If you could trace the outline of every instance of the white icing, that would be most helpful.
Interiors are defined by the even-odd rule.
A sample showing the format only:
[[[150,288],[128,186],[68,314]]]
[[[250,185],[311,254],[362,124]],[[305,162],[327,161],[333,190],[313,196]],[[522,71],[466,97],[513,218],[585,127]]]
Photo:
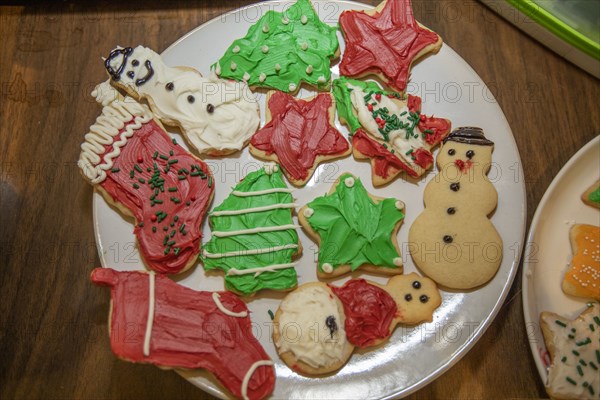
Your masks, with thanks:
[[[256,369],[261,366],[271,366],[275,364],[270,360],[261,360],[254,363],[249,369],[246,373],[242,382],[241,393],[242,391],[242,398],[245,400],[250,400],[247,393],[249,382]]]
[[[263,26],[262,30],[264,33],[268,33],[269,31],[270,30],[268,25],[267,24]]]
[[[96,86],[91,93],[91,96],[95,98],[96,102],[102,105],[103,107],[108,105],[113,102],[122,99],[119,93],[114,87],[110,85],[110,80],[106,81],[101,83]]]
[[[422,134],[416,126],[413,132],[417,135],[416,139],[412,134],[407,140],[405,129],[400,129],[389,131],[389,140],[386,145],[394,150],[394,155],[410,166],[414,170],[418,172],[422,171],[421,167],[415,164],[410,155],[411,151],[422,148],[430,151],[431,147],[422,137]],[[384,140],[383,135],[379,131],[379,127],[365,103],[364,98],[367,94],[360,87],[348,84],[348,87],[352,89],[350,96],[353,106],[357,113],[360,123],[371,136],[379,140]],[[410,114],[406,103],[401,107],[394,101],[386,96],[381,96],[380,100],[376,101],[373,107],[373,111],[383,108],[387,108],[390,116],[395,114],[403,124],[411,123],[408,119]]]
[[[119,81],[113,83],[124,87],[142,97],[152,97],[151,108],[156,117],[164,121],[176,121],[189,141],[198,152],[203,153],[213,149],[222,150],[227,149],[240,150],[255,132],[259,125],[258,102],[245,83],[219,79],[215,73],[204,77],[194,70],[168,67],[157,53],[146,47],[138,46],[131,53]],[[150,61],[154,72],[153,76],[145,83],[139,86],[135,86],[135,80],[146,75],[146,69],[144,65],[146,60]],[[122,57],[118,57],[111,61],[112,68],[116,70],[123,61]],[[215,107],[213,114],[207,111],[207,104],[211,104]],[[165,85],[172,82],[174,87],[173,91],[167,91]],[[126,75],[127,71],[133,71],[136,75],[132,79]],[[188,96],[193,96],[195,100],[192,104],[187,100]],[[130,63],[135,59],[140,63],[135,67]]]
[[[294,208],[299,205],[295,203],[281,203],[279,204],[273,204],[265,206],[255,207],[245,209],[235,210],[231,210],[215,211],[211,213],[211,216],[230,216],[256,212],[260,212],[278,209]]]
[[[308,21],[308,20],[306,15],[302,15],[301,18],[301,22],[302,24],[306,24]]]
[[[239,53],[240,49],[240,47],[236,45],[232,50],[233,53],[235,54]]]
[[[353,187],[355,182],[353,177],[348,177],[346,178],[345,178],[344,182],[347,187]]]
[[[319,82],[317,83],[325,83],[326,81],[325,77],[322,75],[320,76],[319,77],[317,81]]]
[[[304,209],[303,213],[304,217],[309,218],[314,214],[314,209],[308,207]]]
[[[101,114],[85,136],[82,144],[78,165],[88,179],[95,184],[102,182],[106,177],[106,171],[113,167],[113,159],[119,156],[122,148],[137,129],[152,119],[152,115],[146,107],[129,98],[121,101],[112,102],[104,107]],[[97,97],[101,102],[106,99],[96,91]],[[112,149],[105,154],[106,145],[112,145]],[[122,132],[117,138],[118,132],[125,127]]]
[[[308,43],[304,42],[301,44],[301,48],[304,52],[305,51],[308,49]]]
[[[331,292],[321,286],[310,286],[292,292],[283,300],[280,306],[279,328],[281,334],[276,343],[280,353],[291,352],[297,360],[304,362],[314,368],[326,367],[344,361],[347,340],[344,326],[345,320],[343,312]],[[326,319],[330,316],[334,317],[338,330],[332,334],[326,324]]]
[[[279,72],[281,68],[281,66],[278,62],[277,64],[276,62],[275,67],[276,72]]]
[[[283,250],[299,248],[297,244],[287,244],[283,245],[266,248],[256,249],[251,249],[221,253],[211,253],[205,250],[203,252],[203,256],[206,258],[217,259],[215,258],[219,258],[241,256],[256,255],[268,253],[275,252]]]
[[[271,188],[273,189],[269,189],[254,191],[245,192],[241,191],[233,191],[232,194],[239,197],[246,197],[263,195],[275,193],[291,193],[295,190],[294,189],[286,188]]]
[[[236,63],[232,61],[230,65],[230,69],[233,71],[235,71],[237,69],[237,65]]]
[[[271,175],[279,170],[277,164],[273,162],[266,162],[263,167],[265,172],[267,175]]]
[[[403,262],[401,257],[397,257],[393,259],[393,263],[394,265],[399,267],[403,265]]]
[[[555,350],[554,360],[548,371],[548,385],[557,398],[592,398],[590,390],[582,386],[584,381],[591,385],[596,397],[600,392],[600,363],[595,352],[600,350],[600,325],[593,319],[599,317],[600,311],[598,303],[592,303],[593,310],[572,321],[560,319],[567,327],[558,326],[554,317],[544,316],[545,321],[553,333],[553,339]],[[579,346],[575,343],[586,342],[589,337],[591,343]],[[576,386],[569,382],[567,377],[575,381]],[[583,360],[588,365],[582,365],[579,360]],[[578,352],[580,356],[574,355],[573,350]],[[578,371],[578,365],[583,375],[582,377]],[[598,370],[593,369],[591,363],[596,366]],[[594,327],[594,331],[590,330],[590,325]],[[560,361],[566,356],[565,362]],[[573,335],[572,339],[567,335]]]
[[[149,277],[149,284],[148,307],[148,312],[146,328],[144,338],[143,349],[143,353],[147,358],[150,354],[150,346],[151,334],[153,323],[154,318],[155,298],[155,274],[152,270],[148,273]]]
[[[246,72],[243,74],[243,78],[242,78],[244,82],[247,82],[250,78],[250,74],[247,72]]]
[[[228,271],[226,275],[230,276],[235,275],[239,275],[254,274],[254,278],[258,276],[264,272],[271,272],[282,269],[294,268],[297,263],[293,263],[276,264],[260,267],[250,268],[241,270],[236,268],[232,268]]]
[[[262,82],[264,82],[266,79],[266,74],[264,73],[260,73],[259,77],[259,81]]]
[[[333,266],[329,263],[324,263],[322,266],[322,268],[323,272],[328,273],[328,274],[333,272]]]
[[[269,49],[270,48],[266,45],[263,45],[261,49],[262,52],[266,54],[267,52],[268,54]]]
[[[289,86],[289,91],[293,91],[292,92],[296,90],[297,87],[295,83],[290,83]]]
[[[401,200],[397,200],[395,203],[395,207],[400,210],[404,209],[405,205]]]
[[[227,237],[246,234],[270,232],[286,230],[295,229],[301,226],[293,224],[287,224],[289,225],[272,226],[260,227],[241,230],[227,231],[213,231],[211,235],[218,237]]]
[[[288,25],[289,23],[289,19],[287,17],[283,17],[282,19],[282,23],[285,25]]]
[[[220,298],[220,294],[216,292],[213,292],[212,297],[215,304],[220,311],[229,316],[241,318],[249,316],[247,311],[236,312],[233,312],[229,310],[221,303]]]
[[[312,65],[308,65],[306,69],[306,73],[309,74],[311,74],[313,71],[313,67]]]

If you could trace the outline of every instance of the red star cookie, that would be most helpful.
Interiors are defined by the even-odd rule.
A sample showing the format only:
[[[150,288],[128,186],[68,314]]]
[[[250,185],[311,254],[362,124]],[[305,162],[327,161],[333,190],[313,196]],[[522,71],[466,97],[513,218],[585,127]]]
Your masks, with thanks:
[[[328,160],[345,156],[350,154],[351,150],[348,142],[334,126],[335,107],[330,93],[322,93],[313,98],[299,99],[282,92],[277,91],[269,93],[267,100],[268,107],[267,114],[267,124],[254,135],[250,142],[250,152],[258,158],[274,161],[280,164],[284,173],[292,184],[296,186],[303,186],[309,180],[318,164]]]
[[[344,35],[346,47],[340,66],[340,73],[345,76],[358,77],[374,74],[378,76],[390,86],[399,91],[405,91],[412,62],[430,52],[437,52],[442,44],[442,39],[434,32],[419,24],[414,18],[409,0],[384,0],[377,8],[371,11],[344,11],[340,17],[340,26]]]

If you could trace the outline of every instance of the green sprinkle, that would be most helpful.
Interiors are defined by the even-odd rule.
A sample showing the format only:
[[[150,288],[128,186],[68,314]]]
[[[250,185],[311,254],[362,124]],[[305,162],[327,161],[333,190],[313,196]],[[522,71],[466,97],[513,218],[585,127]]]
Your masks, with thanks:
[[[431,134],[433,133],[433,131],[429,129],[425,129],[424,132],[424,133]]]
[[[589,324],[589,328],[593,333],[595,330],[594,326],[593,324]]]
[[[135,170],[141,173],[143,172],[143,171],[139,165],[137,164],[134,165]]]
[[[179,231],[183,233],[185,229],[185,224],[182,224],[179,229]]]
[[[561,362],[565,363],[567,359],[566,355],[565,357],[564,355],[561,360]]]
[[[148,166],[146,170],[148,171],[146,172],[150,172],[153,170],[149,167]]]
[[[591,343],[591,339],[589,337],[584,340],[579,342],[576,342],[576,345],[579,346],[583,346]]]
[[[580,359],[579,362],[581,365],[586,366],[587,366],[587,363],[582,359]]]
[[[592,361],[590,361],[589,364],[592,369],[597,370],[598,370],[598,368],[594,362]]]
[[[173,238],[176,233],[175,229],[174,231],[173,229],[170,234],[171,239],[172,238],[172,236]]]
[[[153,159],[156,159],[158,156],[158,151],[155,151],[153,155]]]
[[[166,246],[169,239],[169,236],[168,235],[164,237],[163,244],[164,245]]]
[[[587,381],[584,381],[582,385],[584,388],[587,388],[589,384]]]
[[[152,232],[155,233],[156,233],[157,230],[155,226],[152,227]]]
[[[411,149],[409,150],[405,153],[407,156],[413,153],[413,151],[415,150]]]
[[[170,200],[177,204],[181,202],[181,200],[177,198],[173,197],[170,197]]]
[[[186,201],[185,205],[186,204],[188,206],[191,204],[190,201]]]
[[[168,246],[172,246],[177,242],[173,241],[170,241],[168,242],[167,243]]]
[[[403,116],[408,113],[407,112],[407,111],[404,111],[398,115]]]
[[[271,320],[274,320],[275,317],[273,311],[269,309],[268,311],[269,317],[270,315]]]
[[[180,172],[182,172],[187,175],[188,173],[189,175],[189,171],[185,168],[182,168],[181,167]]]
[[[571,332],[575,333],[576,331],[576,329],[575,328],[571,328]]]
[[[138,181],[143,184],[146,182],[143,178],[139,178]]]
[[[165,249],[164,254],[165,255],[167,255],[168,254],[170,250],[170,246],[169,246]]]
[[[594,316],[594,320],[599,327],[600,325],[600,318],[598,316]]]
[[[177,190],[177,188],[175,187],[169,187],[168,190],[170,192],[176,192]]]
[[[179,219],[180,218],[176,215],[174,218],[174,220],[176,223]]]
[[[174,248],[174,254],[177,255],[178,255],[179,251],[180,253],[180,248],[176,247],[178,248]]]
[[[144,225],[143,221],[139,223],[138,226],[139,227],[143,227]]]
[[[204,175],[199,171],[195,172],[191,172],[190,175],[191,176],[195,176],[193,177],[197,176]]]
[[[164,160],[168,160],[168,157],[164,155],[162,155],[162,154],[158,157]]]
[[[580,365],[577,365],[576,369],[577,369],[578,374],[581,376],[583,376],[583,371]]]
[[[600,350],[595,350],[596,358],[598,363],[600,363]]]
[[[593,389],[592,385],[589,385],[587,388],[591,395],[593,396],[595,394]]]
[[[570,334],[568,336],[569,339],[573,339],[576,337],[574,335]]]
[[[118,168],[113,168],[112,167],[111,172],[116,173],[120,171],[120,169]]]
[[[170,156],[173,156],[174,154],[173,150],[170,150],[169,152]]]
[[[212,176],[210,176],[208,180],[208,186],[209,188],[212,187]]]
[[[175,224],[173,223],[175,222],[171,222],[170,225],[172,227],[174,227]]]
[[[576,385],[577,384],[576,381],[575,381],[571,378],[570,377],[566,377],[566,380],[573,385]]]
[[[132,180],[134,177],[135,172],[136,171],[132,170],[130,171],[130,175],[129,175]]]
[[[139,189],[139,185],[137,183],[133,183],[133,187],[136,189]]]
[[[163,229],[163,231],[166,231],[164,232],[168,231],[168,227],[166,225]]]
[[[577,356],[581,355],[580,354],[578,351],[574,350],[572,350],[572,353]]]
[[[169,165],[173,164],[178,163],[178,159],[171,159],[173,160],[169,160],[168,163]]]
[[[184,175],[178,175],[178,180],[184,180],[188,178]]]
[[[177,145],[178,144],[175,138],[173,138],[172,141],[174,145]]]

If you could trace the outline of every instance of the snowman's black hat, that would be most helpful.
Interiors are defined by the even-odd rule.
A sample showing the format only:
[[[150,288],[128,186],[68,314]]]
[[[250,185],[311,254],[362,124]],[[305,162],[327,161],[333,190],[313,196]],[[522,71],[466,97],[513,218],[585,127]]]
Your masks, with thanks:
[[[478,127],[459,127],[450,133],[443,141],[444,144],[448,141],[454,141],[454,142],[470,144],[488,146],[492,146],[495,144],[485,137],[482,129]]]

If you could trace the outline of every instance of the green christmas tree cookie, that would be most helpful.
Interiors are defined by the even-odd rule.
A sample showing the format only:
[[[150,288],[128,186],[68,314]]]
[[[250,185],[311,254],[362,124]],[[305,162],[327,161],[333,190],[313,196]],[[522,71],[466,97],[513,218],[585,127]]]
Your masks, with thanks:
[[[263,289],[286,291],[295,288],[297,284],[297,276],[292,259],[301,253],[302,249],[291,213],[297,205],[293,203],[292,190],[284,183],[278,164],[270,163],[257,171],[249,174],[237,185],[226,199],[208,215],[213,237],[204,245],[201,257],[205,270],[222,269],[225,273],[225,285],[228,290],[245,295],[251,295]]]
[[[329,91],[331,78],[330,67],[331,60],[339,56],[339,45],[336,33],[337,29],[322,22],[318,17],[309,0],[299,0],[283,12],[269,11],[255,24],[251,26],[245,37],[234,41],[223,56],[212,67],[220,77],[246,82],[250,87],[261,87],[277,89],[281,91],[295,93],[303,81],[321,90]]]

